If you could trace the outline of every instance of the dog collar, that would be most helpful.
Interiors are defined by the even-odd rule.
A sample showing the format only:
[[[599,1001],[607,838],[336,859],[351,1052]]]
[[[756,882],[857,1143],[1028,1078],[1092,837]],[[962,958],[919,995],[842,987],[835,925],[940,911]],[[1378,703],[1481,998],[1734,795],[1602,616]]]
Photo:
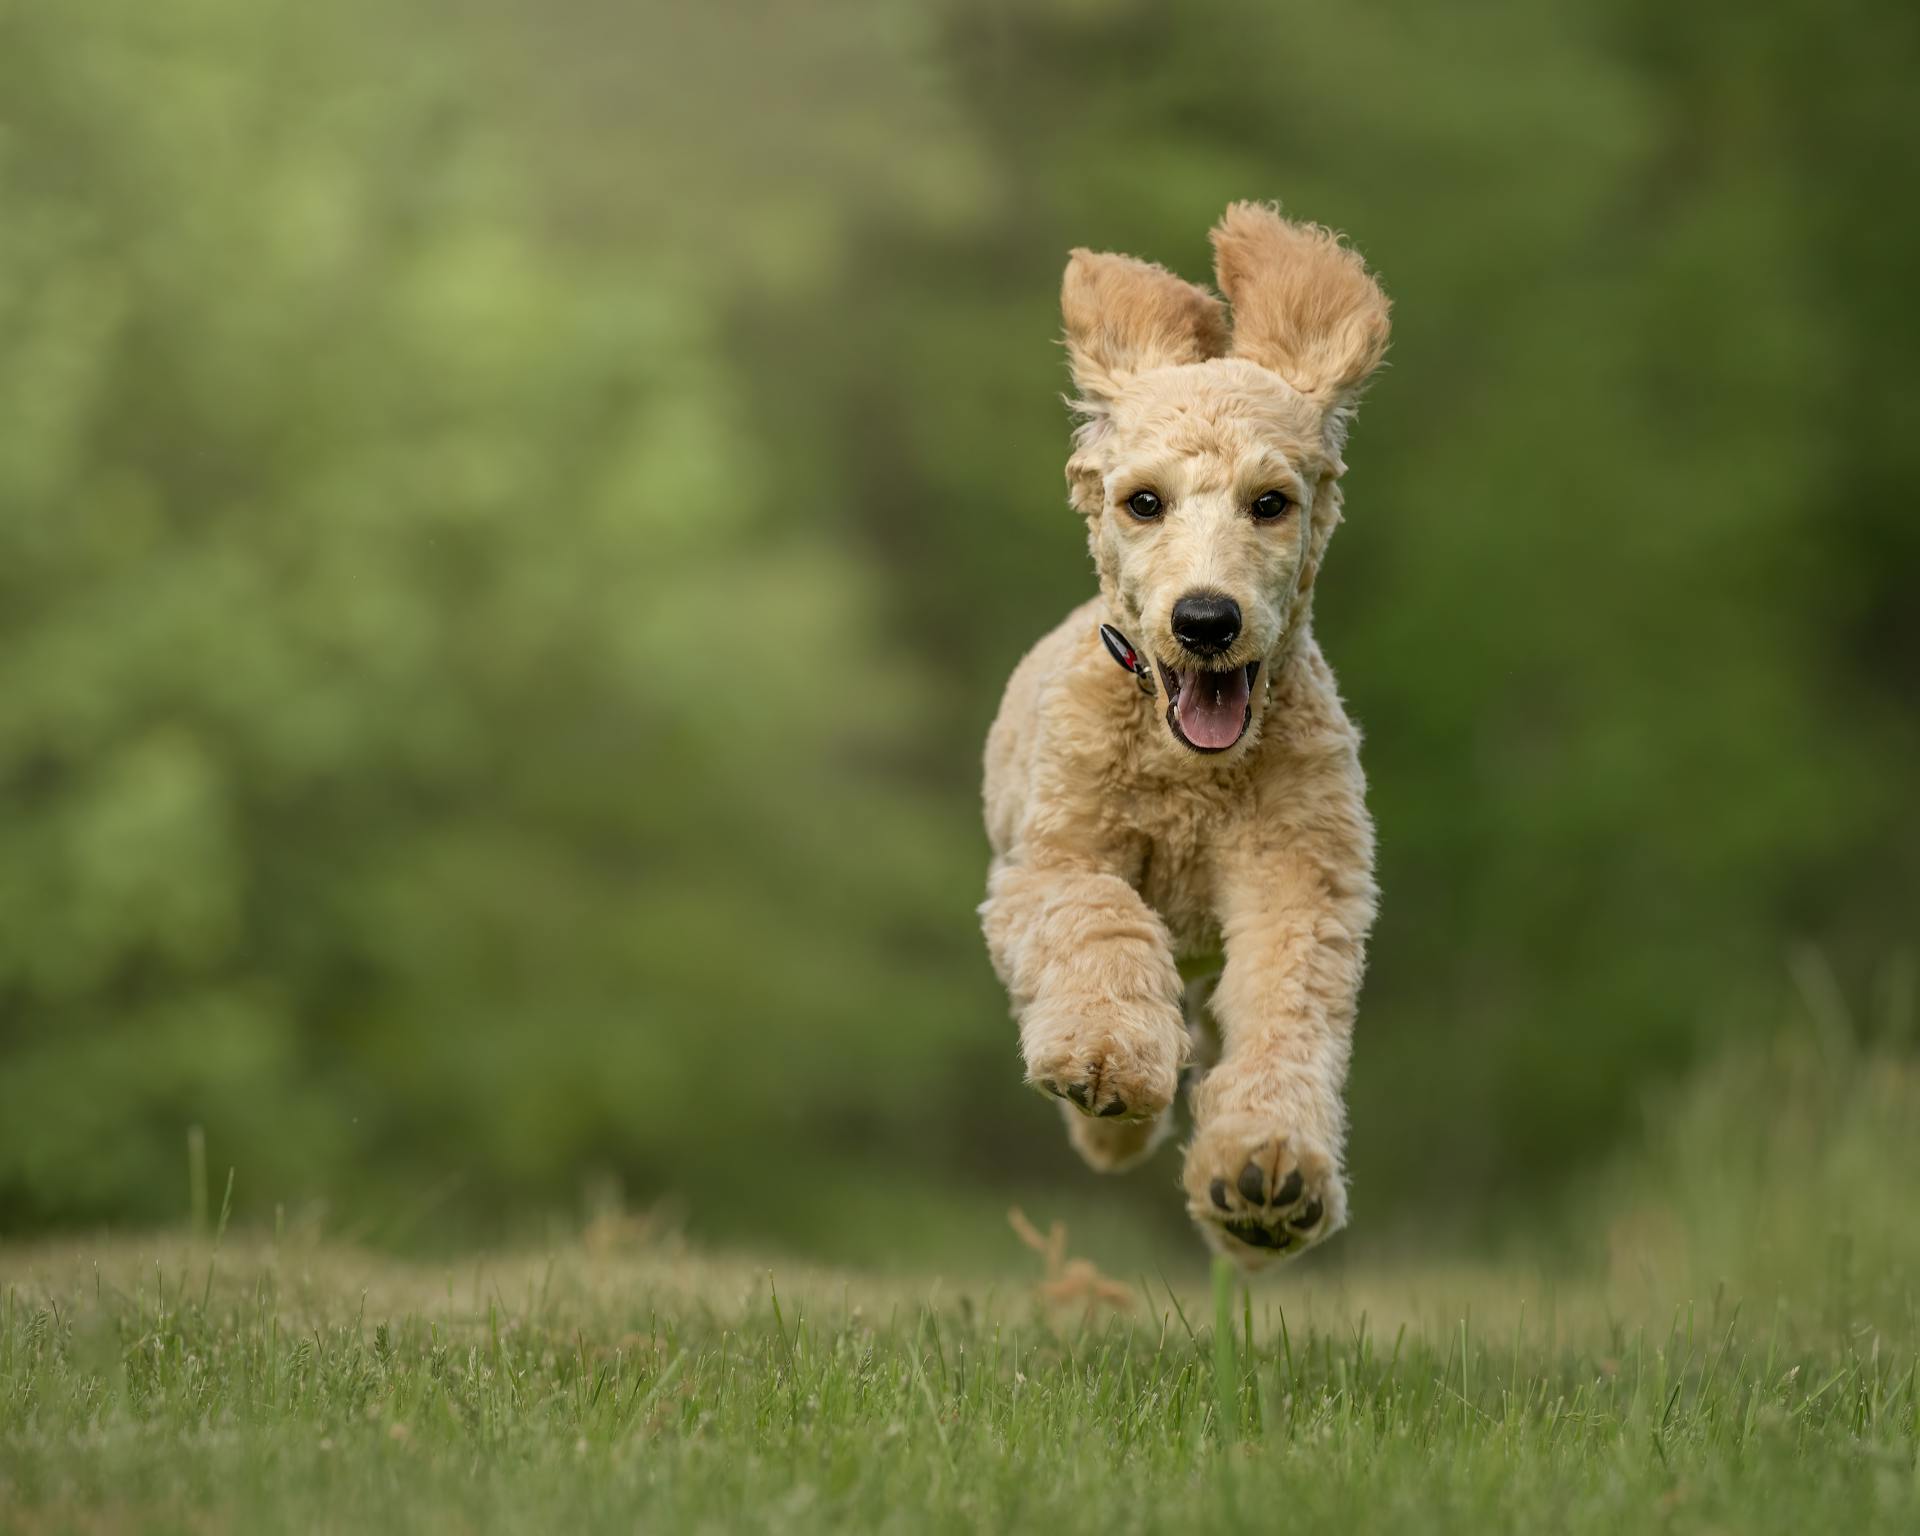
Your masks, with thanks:
[[[1099,627],[1100,636],[1106,648],[1115,661],[1134,676],[1142,693],[1151,698],[1157,695],[1151,669],[1141,657],[1131,642],[1114,626],[1102,623]]]

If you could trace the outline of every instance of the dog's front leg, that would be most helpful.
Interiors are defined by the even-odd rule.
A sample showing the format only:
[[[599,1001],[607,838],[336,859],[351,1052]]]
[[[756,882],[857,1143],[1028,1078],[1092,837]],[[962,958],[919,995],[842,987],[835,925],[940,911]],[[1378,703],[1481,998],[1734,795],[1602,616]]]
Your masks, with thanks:
[[[1191,1214],[1216,1249],[1249,1266],[1312,1246],[1345,1224],[1347,1202],[1342,1167],[1345,1127],[1344,1089],[1366,937],[1375,911],[1371,827],[1356,794],[1333,794],[1316,815],[1301,817],[1281,840],[1230,849],[1221,855],[1219,899],[1227,962],[1210,1004],[1222,1036],[1223,1058],[1194,1091],[1195,1134],[1187,1150],[1183,1179]]]
[[[1028,1083],[1072,1104],[1084,1115],[1121,1123],[1157,1121],[1170,1105],[1189,1042],[1180,1006],[1181,984],[1165,925],[1120,875],[1090,859],[1020,848],[995,861],[981,915],[991,954],[1019,1022]],[[1119,1151],[1104,1159],[1079,1135],[1074,1139],[1091,1161],[1116,1167],[1123,1159]],[[1147,1145],[1144,1136],[1123,1132],[1119,1139],[1136,1152]]]

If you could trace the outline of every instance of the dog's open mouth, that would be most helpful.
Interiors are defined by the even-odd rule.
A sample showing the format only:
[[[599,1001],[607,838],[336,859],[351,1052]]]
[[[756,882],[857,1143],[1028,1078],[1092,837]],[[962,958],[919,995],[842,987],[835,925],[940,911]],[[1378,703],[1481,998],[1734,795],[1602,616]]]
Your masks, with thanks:
[[[1260,663],[1256,661],[1226,670],[1180,669],[1157,663],[1169,699],[1165,719],[1176,738],[1192,750],[1209,753],[1224,751],[1238,742],[1250,725],[1252,713],[1252,685]]]

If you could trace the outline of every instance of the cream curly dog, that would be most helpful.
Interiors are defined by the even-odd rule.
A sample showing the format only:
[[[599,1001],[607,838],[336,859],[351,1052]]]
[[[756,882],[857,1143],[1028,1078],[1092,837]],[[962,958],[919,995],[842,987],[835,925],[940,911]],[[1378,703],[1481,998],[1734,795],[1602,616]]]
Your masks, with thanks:
[[[1012,998],[1029,1084],[1060,1099],[1073,1144],[1096,1169],[1116,1170],[1142,1159],[1168,1131],[1181,1074],[1201,1035],[1211,1067],[1190,1094],[1195,1127],[1182,1174],[1190,1213],[1214,1247],[1249,1265],[1305,1250],[1345,1223],[1343,1081],[1377,887],[1357,738],[1310,627],[1313,583],[1341,510],[1342,447],[1360,388],[1380,363],[1388,340],[1388,302],[1358,257],[1329,232],[1241,202],[1211,232],[1221,299],[1153,264],[1077,249],[1064,272],[1062,307],[1080,425],[1066,470],[1072,505],[1085,517],[1101,591],[1037,644],[1013,672],[985,750],[985,817],[994,856],[982,918],[994,965]]]

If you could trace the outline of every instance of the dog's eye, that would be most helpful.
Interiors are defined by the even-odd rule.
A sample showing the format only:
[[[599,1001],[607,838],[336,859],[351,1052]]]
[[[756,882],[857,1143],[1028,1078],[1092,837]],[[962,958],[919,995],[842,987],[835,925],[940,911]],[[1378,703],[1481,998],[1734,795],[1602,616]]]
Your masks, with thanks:
[[[1132,494],[1126,501],[1127,508],[1134,517],[1143,521],[1157,519],[1164,509],[1160,498],[1151,490],[1141,490]]]
[[[1291,506],[1290,499],[1281,491],[1268,491],[1256,498],[1252,505],[1252,514],[1257,520],[1272,521],[1284,516]]]

